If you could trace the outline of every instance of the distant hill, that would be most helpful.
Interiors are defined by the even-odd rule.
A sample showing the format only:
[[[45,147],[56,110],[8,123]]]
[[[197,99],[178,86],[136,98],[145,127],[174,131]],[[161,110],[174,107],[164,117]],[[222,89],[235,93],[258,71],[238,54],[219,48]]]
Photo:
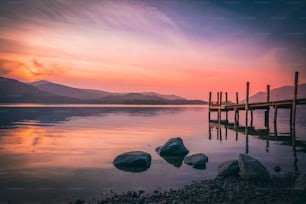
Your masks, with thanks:
[[[270,93],[270,101],[285,100],[289,99],[293,99],[294,87],[292,86],[285,86],[277,88],[271,90]],[[259,92],[252,96],[250,96],[249,101],[252,102],[265,102],[267,97],[266,92]],[[300,84],[298,87],[298,98],[306,98],[306,84]],[[245,101],[245,99],[240,102],[242,103],[246,102]]]
[[[56,95],[61,96],[67,96],[78,99],[83,100],[98,99],[107,96],[111,95],[111,93],[103,91],[96,90],[84,89],[74,88],[59,84],[43,80],[39,81],[37,81],[30,84],[36,87],[40,90],[46,92]]]
[[[28,84],[12,79],[0,77],[0,103],[87,103],[91,104],[95,103],[102,104],[207,104],[207,101],[195,100],[188,100],[175,95],[164,95],[152,92],[138,93],[114,93],[97,90],[75,88],[47,81],[39,81]]]
[[[0,77],[0,102],[3,103],[20,103],[18,102],[27,103],[56,103],[61,102],[68,103],[75,102],[75,99],[74,99],[67,97],[62,97],[58,96],[45,92],[44,92],[33,86],[16,80],[2,77]]]
[[[171,100],[187,100],[184,98],[179,96],[173,95],[166,95],[160,94],[153,92],[131,93],[115,93],[98,90],[90,89],[83,89],[75,88],[55,83],[43,80],[39,80],[30,84],[36,87],[42,91],[48,92],[56,95],[63,96],[68,96],[73,98],[77,98],[81,100],[102,99],[100,98],[106,97],[107,100],[110,100],[110,98],[119,98],[124,96],[128,99],[132,99],[130,98],[137,97],[134,99],[139,99],[143,100],[144,98],[148,99],[152,98],[158,100],[164,99]]]

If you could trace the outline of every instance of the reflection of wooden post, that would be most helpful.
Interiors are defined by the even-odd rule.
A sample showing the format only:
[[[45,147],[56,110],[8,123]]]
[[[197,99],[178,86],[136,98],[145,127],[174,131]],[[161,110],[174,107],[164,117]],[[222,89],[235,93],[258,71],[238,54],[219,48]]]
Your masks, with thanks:
[[[211,140],[211,126],[209,122],[208,121],[209,129],[209,140]]]
[[[220,123],[217,127],[217,140],[219,140],[220,130]]]
[[[249,95],[249,82],[247,82],[246,85],[246,96],[245,111],[246,115],[245,116],[245,127],[246,143],[246,153],[247,155],[249,151],[248,136],[248,111]]]
[[[273,120],[274,124],[274,135],[277,136],[278,136],[277,129],[277,116],[278,108],[276,104],[274,107],[274,122]]]
[[[220,124],[220,131],[219,134],[220,132],[219,138],[221,142],[222,140],[222,129]]]
[[[237,142],[238,140],[238,129],[236,129],[236,138],[235,138]]]
[[[266,140],[266,152],[269,153],[269,140]]]
[[[291,118],[292,122],[291,126],[292,130],[292,144],[295,145],[295,128],[296,112],[296,103],[298,91],[298,72],[295,72],[294,90],[294,96],[292,106],[292,113]]]
[[[228,94],[226,91],[225,96],[225,104],[227,107],[228,101]],[[228,123],[228,112],[226,109],[226,123]]]
[[[212,94],[213,93],[209,92],[209,105],[208,110],[209,108],[208,113],[208,118],[210,122],[211,119],[211,115],[210,108],[211,104]]]

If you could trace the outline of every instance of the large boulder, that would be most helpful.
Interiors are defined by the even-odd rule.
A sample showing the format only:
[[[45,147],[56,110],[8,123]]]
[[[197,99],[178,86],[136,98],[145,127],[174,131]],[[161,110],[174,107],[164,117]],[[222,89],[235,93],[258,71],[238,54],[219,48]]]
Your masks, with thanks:
[[[121,170],[131,172],[141,172],[146,170],[150,167],[151,163],[151,155],[145,152],[141,151],[133,151],[131,152],[127,152],[117,156],[114,160],[113,163],[115,167]]]
[[[163,155],[171,156],[180,155],[187,155],[189,152],[189,150],[184,146],[183,141],[181,138],[177,137],[178,138],[172,138],[167,141],[164,145],[156,148],[156,152],[162,156]]]
[[[208,162],[208,158],[205,154],[201,153],[197,153],[199,154],[195,154],[188,156],[185,157],[184,162],[185,164],[190,165],[194,168],[199,169],[205,169],[206,167],[206,162]]]
[[[239,157],[238,162],[240,170],[240,174],[241,178],[248,180],[266,180],[270,179],[270,175],[269,172],[264,165],[254,158],[248,155],[244,154],[240,154]]]
[[[238,176],[239,174],[240,169],[239,167],[238,160],[230,160],[232,161],[228,161],[221,164],[217,167],[218,175],[223,177]]]

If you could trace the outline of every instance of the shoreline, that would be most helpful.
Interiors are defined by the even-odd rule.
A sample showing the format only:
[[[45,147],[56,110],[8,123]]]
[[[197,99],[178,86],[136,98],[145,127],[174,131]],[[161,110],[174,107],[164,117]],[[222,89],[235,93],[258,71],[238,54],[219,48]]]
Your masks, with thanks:
[[[219,176],[213,179],[195,181],[191,184],[178,189],[160,190],[156,190],[152,193],[147,193],[141,190],[137,191],[129,191],[120,193],[111,191],[108,193],[101,193],[101,197],[90,201],[85,201],[77,200],[72,204],[93,203],[101,204],[108,203],[177,203],[306,203],[305,189],[295,189],[295,182],[298,176],[296,173],[288,173],[286,174],[273,175],[270,180],[244,180],[238,176],[234,177],[228,177],[224,178]]]

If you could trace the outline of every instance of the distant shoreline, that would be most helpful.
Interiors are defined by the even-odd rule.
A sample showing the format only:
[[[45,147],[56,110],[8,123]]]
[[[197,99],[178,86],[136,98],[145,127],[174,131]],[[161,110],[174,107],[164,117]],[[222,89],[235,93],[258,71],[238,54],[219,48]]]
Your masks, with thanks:
[[[158,107],[163,108],[163,107],[167,108],[168,107],[206,107],[209,105],[207,104],[99,104],[77,103],[79,104],[63,103],[53,103],[55,104],[49,103],[0,103],[0,107]]]

